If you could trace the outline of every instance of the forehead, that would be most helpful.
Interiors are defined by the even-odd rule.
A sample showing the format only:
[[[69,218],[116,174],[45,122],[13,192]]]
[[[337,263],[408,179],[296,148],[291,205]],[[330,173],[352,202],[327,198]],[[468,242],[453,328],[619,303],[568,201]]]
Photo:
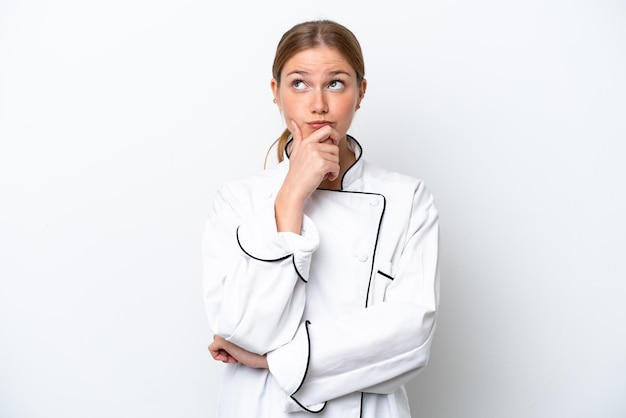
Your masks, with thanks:
[[[337,49],[326,46],[318,46],[313,48],[309,48],[298,52],[291,57],[285,64],[283,71],[283,75],[288,75],[295,72],[312,73],[324,73],[341,71],[356,75],[354,70],[348,61]]]

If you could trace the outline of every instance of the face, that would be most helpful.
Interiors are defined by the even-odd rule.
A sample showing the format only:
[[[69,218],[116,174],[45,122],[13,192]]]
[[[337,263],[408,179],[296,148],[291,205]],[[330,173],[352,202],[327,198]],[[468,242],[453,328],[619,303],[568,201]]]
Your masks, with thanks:
[[[366,84],[365,80],[358,84],[355,71],[348,62],[337,50],[324,46],[321,46],[301,51],[290,58],[282,69],[280,87],[274,78],[271,84],[276,103],[284,116],[287,127],[291,128],[291,121],[295,121],[300,128],[304,138],[308,137],[312,132],[327,124],[331,125],[343,138],[348,130],[365,91]]]

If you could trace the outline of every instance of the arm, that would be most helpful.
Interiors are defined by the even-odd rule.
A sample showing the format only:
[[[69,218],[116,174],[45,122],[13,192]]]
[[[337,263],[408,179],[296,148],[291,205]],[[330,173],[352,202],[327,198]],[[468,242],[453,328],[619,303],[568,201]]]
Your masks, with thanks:
[[[316,228],[308,218],[303,219],[308,233],[301,235],[289,232],[277,233],[271,198],[266,202],[252,202],[248,195],[253,187],[234,187],[226,187],[219,191],[213,208],[207,220],[203,239],[204,295],[205,305],[211,329],[216,334],[252,352],[263,354],[291,340],[299,324],[305,304],[305,288],[311,256],[318,244]]]
[[[259,202],[257,197],[252,197],[256,185],[240,186],[234,190],[225,187],[218,194],[215,204],[206,224],[203,245],[205,304],[213,333],[253,353],[264,354],[290,341],[297,330],[305,304],[305,286],[312,254],[319,244],[316,227],[303,213],[304,203],[325,177],[337,178],[339,170],[337,132],[328,126],[320,129],[304,139],[298,125],[293,122],[294,142],[288,171],[274,201]]]
[[[438,263],[438,215],[429,193],[422,186],[416,190],[407,234],[393,279],[387,290],[384,302],[331,321],[317,321],[305,326],[301,324],[295,338],[288,344],[268,353],[268,362],[270,370],[284,390],[301,405],[308,406],[319,405],[326,401],[352,392],[391,393],[411,378],[427,364],[435,323],[439,294]]]
[[[337,131],[328,126],[321,128],[305,139],[298,125],[292,120],[293,144],[290,159],[289,171],[278,193],[275,203],[276,224],[279,231],[288,231],[300,233],[304,206],[306,201],[317,187],[326,179],[333,181],[337,178],[340,170],[338,145],[339,139]],[[332,144],[324,143],[328,141]]]

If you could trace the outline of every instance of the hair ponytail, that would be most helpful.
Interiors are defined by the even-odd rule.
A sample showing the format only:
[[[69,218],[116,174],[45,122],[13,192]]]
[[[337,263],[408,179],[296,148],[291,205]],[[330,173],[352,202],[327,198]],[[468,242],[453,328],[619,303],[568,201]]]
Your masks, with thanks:
[[[277,158],[279,163],[283,161],[284,157],[285,147],[287,143],[291,136],[291,132],[286,128],[279,137],[271,144],[266,153],[264,164],[265,169],[267,164],[267,159],[271,150],[275,144],[277,148]]]

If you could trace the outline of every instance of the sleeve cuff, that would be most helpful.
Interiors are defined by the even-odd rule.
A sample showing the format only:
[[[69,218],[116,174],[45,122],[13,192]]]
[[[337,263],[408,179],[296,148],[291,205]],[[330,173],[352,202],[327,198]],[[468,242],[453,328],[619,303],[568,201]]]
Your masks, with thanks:
[[[283,405],[285,412],[292,412],[304,410],[311,412],[320,412],[325,406],[325,402],[320,404],[307,406],[303,405],[296,399],[295,394],[301,387],[304,382],[309,365],[310,357],[310,343],[308,329],[310,322],[306,321],[301,323],[292,341],[267,354],[267,358],[269,369],[272,375],[286,394],[290,394],[291,402]]]
[[[319,247],[319,237],[317,229],[313,221],[307,216],[303,215],[302,234],[297,234],[290,232],[277,232],[274,210],[272,205],[244,222],[237,227],[237,241],[242,251],[252,258],[262,261],[279,261],[293,255],[294,266],[300,276],[304,281],[308,281],[308,274],[312,253]]]

